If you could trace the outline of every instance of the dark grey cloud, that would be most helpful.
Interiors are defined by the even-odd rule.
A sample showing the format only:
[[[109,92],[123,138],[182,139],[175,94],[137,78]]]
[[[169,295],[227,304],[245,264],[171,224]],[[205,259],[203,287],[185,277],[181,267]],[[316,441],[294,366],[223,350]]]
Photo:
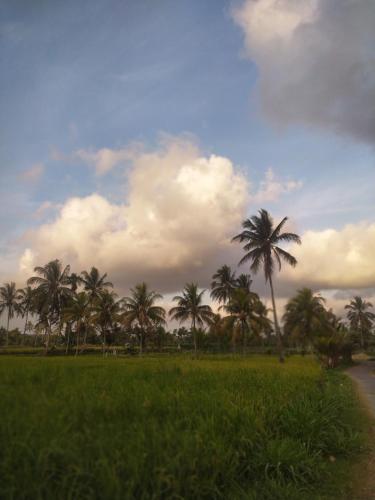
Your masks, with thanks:
[[[247,53],[258,64],[259,78],[257,90],[264,114],[278,125],[291,124],[306,124],[330,130],[371,144],[375,141],[375,0],[306,0],[298,2],[294,0],[246,0],[233,16],[245,32]]]

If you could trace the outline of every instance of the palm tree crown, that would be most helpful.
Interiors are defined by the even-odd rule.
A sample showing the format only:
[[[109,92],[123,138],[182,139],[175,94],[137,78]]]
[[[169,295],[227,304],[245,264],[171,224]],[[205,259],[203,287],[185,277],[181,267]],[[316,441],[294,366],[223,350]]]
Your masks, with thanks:
[[[6,341],[6,345],[8,345],[9,335],[9,321],[13,318],[15,314],[21,314],[21,308],[19,304],[20,292],[17,288],[15,282],[10,283],[5,283],[0,289],[0,315],[3,311],[7,311],[7,322]]]
[[[25,322],[23,335],[25,336],[28,322],[29,313],[32,312],[35,305],[35,293],[31,286],[27,286],[23,289],[19,290],[19,304],[21,311],[22,317],[25,317]]]
[[[347,317],[349,319],[350,325],[354,330],[359,332],[361,337],[361,347],[364,347],[365,343],[364,336],[368,333],[372,326],[375,319],[375,314],[368,310],[374,306],[369,302],[364,300],[359,296],[355,296],[348,305],[344,308],[348,310]]]
[[[242,264],[251,261],[250,268],[256,273],[262,265],[265,275],[266,281],[270,280],[274,271],[275,260],[281,270],[281,260],[283,260],[294,267],[297,263],[296,258],[280,247],[279,244],[294,242],[301,245],[300,237],[297,234],[289,232],[280,232],[288,219],[285,216],[275,228],[271,215],[264,209],[260,209],[259,216],[255,215],[247,219],[242,223],[243,231],[232,239],[232,241],[245,242],[244,248],[245,254],[238,264]]]
[[[229,266],[225,265],[218,269],[212,277],[213,280],[211,284],[211,292],[210,294],[211,298],[221,303],[225,303],[229,300],[231,293],[234,288],[236,284],[236,278],[234,273]]]
[[[172,308],[169,313],[172,320],[177,320],[181,323],[186,321],[191,320],[194,339],[194,347],[196,353],[197,351],[196,326],[202,327],[205,323],[209,325],[213,317],[213,313],[211,307],[203,304],[203,297],[205,290],[198,292],[198,285],[194,283],[190,283],[185,285],[182,296],[175,296],[173,299],[178,305]]]
[[[103,347],[103,354],[104,354],[106,343],[106,332],[112,328],[114,323],[118,322],[120,319],[121,308],[120,307],[120,302],[117,298],[116,294],[107,290],[103,290],[97,298],[93,300],[92,305],[93,315],[92,320],[95,325],[97,325],[101,332]]]
[[[39,275],[30,278],[27,283],[28,285],[35,286],[35,293],[36,307],[40,315],[47,315],[51,323],[56,322],[59,318],[62,309],[68,298],[72,296],[72,291],[69,285],[69,278],[70,266],[63,267],[61,261],[56,259],[43,266],[34,267],[34,271]]]
[[[87,291],[91,299],[98,298],[103,292],[105,290],[109,288],[113,288],[113,284],[109,281],[105,281],[107,277],[106,272],[102,277],[96,267],[92,267],[89,273],[86,271],[82,271],[81,276],[82,274],[81,282],[84,286],[84,290]]]
[[[78,354],[79,342],[81,333],[86,330],[90,322],[92,309],[88,296],[85,292],[80,292],[72,297],[67,306],[63,310],[63,320],[67,322],[71,322],[76,324],[76,334],[77,338],[76,345],[76,354]]]
[[[284,321],[284,328],[286,333],[295,337],[299,338],[303,346],[308,342],[312,341],[313,334],[318,332],[321,327],[328,321],[327,316],[327,312],[324,307],[325,299],[318,294],[314,294],[312,290],[307,288],[303,288],[288,302],[285,308],[285,313],[283,317]]]
[[[143,282],[135,286],[131,291],[131,296],[125,297],[123,300],[123,320],[126,325],[139,327],[138,328],[141,334],[140,337],[140,353],[142,353],[146,332],[150,330],[152,327],[159,326],[165,323],[165,311],[163,307],[155,305],[155,302],[163,298],[161,294],[156,293],[155,291],[149,290],[147,284]]]
[[[252,325],[256,319],[254,312],[255,308],[255,304],[259,298],[256,293],[250,292],[243,288],[237,288],[233,290],[228,303],[224,305],[224,309],[230,316],[224,319],[228,325],[230,325],[235,336],[238,330],[240,330],[244,349],[246,345],[246,337],[250,334]]]
[[[237,277],[236,282],[236,287],[241,288],[249,292],[253,281],[251,278],[252,277],[248,274],[242,273]]]

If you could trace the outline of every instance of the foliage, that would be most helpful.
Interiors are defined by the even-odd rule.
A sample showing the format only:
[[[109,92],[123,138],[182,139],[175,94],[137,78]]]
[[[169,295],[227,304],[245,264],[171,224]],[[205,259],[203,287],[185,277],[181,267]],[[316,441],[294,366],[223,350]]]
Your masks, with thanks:
[[[197,353],[197,345],[196,326],[201,327],[205,324],[210,324],[213,318],[213,313],[210,306],[203,304],[203,295],[206,290],[198,291],[198,285],[194,283],[190,283],[185,285],[182,296],[175,296],[173,299],[178,305],[172,308],[169,312],[170,318],[182,322],[190,320],[194,339],[194,349],[196,355]]]
[[[211,298],[219,302],[220,303],[225,304],[230,298],[232,292],[236,285],[236,278],[234,273],[228,265],[224,265],[214,274],[212,278],[213,280],[211,284]]]
[[[283,317],[285,334],[298,340],[305,351],[307,345],[312,345],[314,341],[314,337],[319,333],[332,333],[328,320],[327,313],[324,306],[324,300],[319,294],[314,294],[312,289],[304,288],[299,290],[295,296],[290,299],[285,308],[285,312]]]
[[[258,215],[254,215],[242,222],[243,231],[233,238],[232,241],[237,241],[244,244],[243,249],[245,253],[244,257],[240,260],[240,265],[251,261],[250,268],[255,274],[262,266],[266,282],[268,281],[270,285],[275,329],[278,341],[280,361],[284,361],[283,349],[280,329],[278,324],[272,277],[273,276],[276,262],[280,271],[282,260],[294,267],[297,263],[296,258],[279,246],[280,244],[293,242],[300,244],[301,240],[297,234],[289,232],[281,232],[287,220],[287,216],[283,218],[280,223],[275,226],[272,218],[266,210],[261,209]]]
[[[19,498],[52,498],[57,500],[70,498],[103,499],[164,498],[225,499],[231,498],[313,500],[333,494],[339,499],[348,484],[337,481],[339,467],[350,462],[361,444],[359,405],[344,374],[323,372],[311,358],[293,358],[283,367],[274,358],[216,357],[190,360],[183,357],[115,359],[103,358],[4,358],[0,366],[0,396],[2,404],[2,424],[0,428],[0,497],[4,499]]]
[[[122,318],[123,323],[127,326],[133,327],[137,326],[136,332],[138,333],[140,350],[141,354],[145,344],[146,335],[149,334],[158,327],[159,327],[165,324],[165,311],[162,307],[155,305],[155,302],[162,299],[162,295],[150,290],[149,289],[146,283],[141,283],[131,290],[131,296],[123,298],[123,306],[124,312]]]
[[[360,296],[355,296],[348,305],[344,306],[348,311],[347,315],[350,325],[354,332],[358,333],[360,337],[360,342],[362,349],[367,347],[372,326],[373,326],[375,318],[375,314],[367,309],[369,309],[373,307],[371,303],[364,300]]]

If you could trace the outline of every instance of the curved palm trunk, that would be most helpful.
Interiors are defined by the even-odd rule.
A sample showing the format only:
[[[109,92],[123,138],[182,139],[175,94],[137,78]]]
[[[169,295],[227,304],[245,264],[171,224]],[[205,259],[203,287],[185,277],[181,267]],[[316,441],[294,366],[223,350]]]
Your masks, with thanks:
[[[272,304],[273,308],[274,322],[275,330],[277,338],[277,344],[279,356],[279,360],[282,364],[285,361],[282,342],[281,334],[278,322],[276,309],[274,293],[272,278],[272,276],[269,277],[269,278],[271,293]]]

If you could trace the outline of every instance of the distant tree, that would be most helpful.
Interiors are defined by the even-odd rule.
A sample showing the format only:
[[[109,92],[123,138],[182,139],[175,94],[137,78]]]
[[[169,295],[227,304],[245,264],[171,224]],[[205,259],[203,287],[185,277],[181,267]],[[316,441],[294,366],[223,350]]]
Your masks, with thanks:
[[[236,280],[236,287],[244,289],[249,292],[250,292],[252,283],[254,281],[250,278],[252,277],[248,274],[243,273],[239,275]]]
[[[84,346],[86,343],[86,339],[87,329],[89,326],[91,318],[91,311],[92,313],[91,304],[88,295],[84,292],[80,292],[71,298],[68,305],[63,309],[63,317],[64,321],[68,322],[75,323],[76,327],[76,350],[75,354],[78,355],[79,351],[79,347],[80,341],[82,338]]]
[[[253,332],[252,324],[256,321],[254,309],[254,305],[258,298],[257,294],[250,292],[243,288],[236,288],[232,293],[228,302],[224,307],[224,310],[230,315],[226,319],[226,323],[232,327],[234,344],[235,346],[239,331],[243,345],[244,350],[247,344],[246,340]]]
[[[78,288],[82,283],[82,279],[81,276],[76,273],[71,273],[68,277],[68,282],[70,286],[72,291],[75,293],[77,292]]]
[[[265,210],[261,209],[258,214],[251,217],[242,222],[243,231],[231,240],[246,244],[243,247],[245,254],[238,264],[242,264],[251,261],[250,269],[256,273],[262,266],[264,273],[266,282],[268,281],[270,285],[274,319],[275,329],[277,337],[280,363],[284,361],[283,347],[280,328],[278,323],[273,284],[273,276],[276,262],[280,271],[282,260],[294,267],[297,263],[296,258],[278,245],[291,242],[301,243],[300,237],[296,234],[288,232],[281,232],[287,220],[285,216],[275,228],[273,220],[269,213]]]
[[[270,337],[273,329],[272,326],[272,321],[268,318],[268,314],[272,309],[267,308],[265,304],[261,301],[259,297],[254,301],[253,307],[255,318],[254,325],[254,329],[257,336],[260,337],[263,335],[270,341]]]
[[[198,285],[194,283],[190,283],[185,285],[184,289],[181,296],[174,296],[173,301],[177,302],[177,306],[173,307],[169,312],[171,319],[176,320],[180,322],[191,321],[191,329],[193,334],[194,348],[195,356],[197,353],[197,334],[196,327],[201,327],[205,324],[210,324],[213,318],[213,313],[210,306],[203,304],[203,296],[206,290],[198,291]]]
[[[155,305],[157,301],[163,299],[162,295],[150,290],[149,289],[146,283],[143,282],[135,286],[131,291],[131,295],[123,299],[123,313],[122,320],[125,325],[131,327],[139,327],[135,330],[139,332],[139,340],[140,354],[142,354],[147,333],[156,328],[165,324],[165,310],[161,306]]]
[[[295,296],[289,300],[285,308],[285,312],[283,316],[284,326],[285,333],[297,339],[304,350],[308,344],[312,344],[315,336],[323,329],[329,330],[328,334],[333,332],[329,327],[327,312],[324,306],[325,299],[318,294],[314,294],[312,289],[304,288],[299,290]]]
[[[55,324],[61,324],[61,315],[62,309],[66,302],[73,294],[69,284],[69,278],[70,266],[68,265],[63,268],[61,261],[56,259],[43,266],[35,267],[34,271],[39,276],[34,276],[29,279],[27,284],[34,288],[35,300],[35,309],[39,316],[39,323],[45,325],[47,334],[46,345],[46,354],[48,352],[52,326]]]
[[[84,289],[88,294],[91,301],[99,298],[101,294],[110,288],[113,288],[113,284],[106,280],[107,276],[106,272],[102,277],[96,267],[92,267],[90,271],[91,272],[83,271],[82,270],[80,282],[83,285]]]
[[[350,323],[351,328],[357,333],[359,334],[361,347],[362,349],[366,347],[366,340],[369,335],[375,319],[375,314],[368,310],[373,307],[371,303],[364,300],[359,296],[355,296],[348,305],[344,306],[348,310],[347,317]]]
[[[218,269],[212,277],[213,280],[211,284],[211,291],[210,295],[212,299],[216,300],[220,304],[225,304],[229,299],[232,292],[236,285],[236,278],[234,273],[229,266],[225,265]]]
[[[23,335],[24,340],[26,334],[29,315],[35,305],[35,293],[31,286],[27,286],[24,288],[19,290],[19,303],[20,311],[23,317],[25,317],[25,321]]]
[[[117,295],[113,292],[107,290],[103,290],[92,303],[93,314],[92,321],[98,328],[102,337],[102,351],[104,356],[106,349],[106,337],[112,330],[115,324],[120,321],[121,315],[121,305],[119,300],[117,300]]]
[[[15,282],[5,283],[0,289],[0,315],[5,311],[7,312],[6,345],[8,347],[9,339],[9,328],[10,320],[13,319],[14,315],[21,313],[21,308],[19,304],[20,292],[17,288]]]

